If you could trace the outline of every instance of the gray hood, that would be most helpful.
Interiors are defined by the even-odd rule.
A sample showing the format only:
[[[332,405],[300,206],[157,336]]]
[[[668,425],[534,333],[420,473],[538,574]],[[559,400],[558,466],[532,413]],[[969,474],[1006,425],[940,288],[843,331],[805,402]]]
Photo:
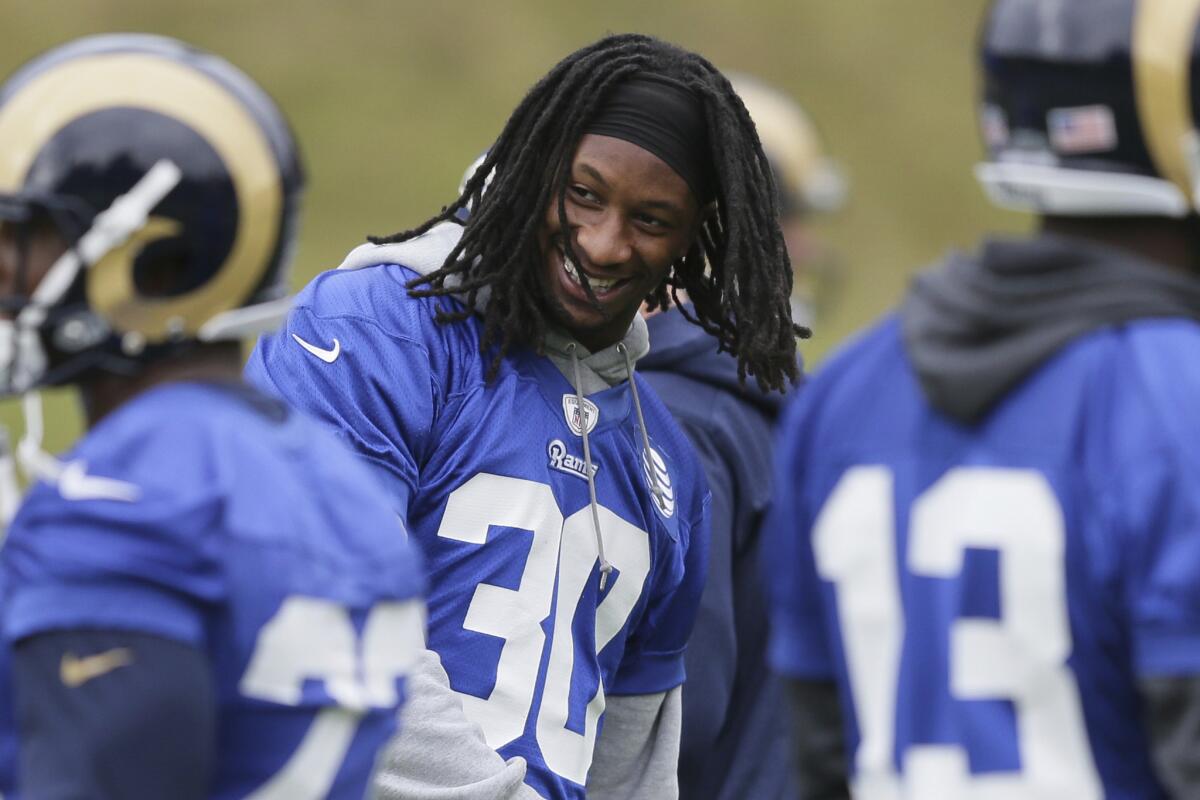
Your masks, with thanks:
[[[625,357],[617,348],[622,343],[627,349],[631,360],[635,363],[649,351],[649,339],[645,322],[637,315],[622,341],[592,354],[566,332],[553,326],[549,327],[544,345],[546,354],[573,386],[575,382],[568,346],[574,343],[579,357],[581,386],[576,387],[585,395],[601,391],[625,381],[629,376]],[[425,276],[441,268],[447,256],[462,235],[462,224],[442,221],[423,235],[404,242],[382,245],[364,244],[350,252],[338,269],[354,269],[386,263],[401,264]],[[488,295],[486,289],[477,294],[476,311],[486,306]]]
[[[935,408],[965,423],[977,423],[1009,390],[1074,339],[1103,326],[1151,317],[1182,317],[1200,320],[1200,280],[1160,267],[1131,253],[1082,240],[1045,234],[1029,240],[988,240],[977,254],[952,253],[941,265],[916,278],[900,310],[904,343],[926,397]]]

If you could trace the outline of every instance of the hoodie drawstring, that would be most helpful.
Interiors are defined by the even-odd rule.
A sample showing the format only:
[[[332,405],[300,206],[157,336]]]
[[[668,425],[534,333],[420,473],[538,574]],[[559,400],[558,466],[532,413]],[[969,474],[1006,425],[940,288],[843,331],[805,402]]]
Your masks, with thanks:
[[[585,471],[589,492],[591,510],[600,564],[599,590],[604,591],[608,577],[614,568],[606,558],[600,524],[588,433],[588,428],[583,396],[581,388],[582,384],[576,344],[570,343],[566,348],[571,356],[574,375],[574,382],[583,444]]]
[[[627,370],[627,379],[630,386],[642,440],[643,449],[642,453],[643,465],[647,475],[650,489],[655,499],[661,501],[662,497],[662,490],[657,481],[652,479],[655,469],[638,390],[634,378],[634,364],[624,343],[617,343],[616,348],[624,357]]]

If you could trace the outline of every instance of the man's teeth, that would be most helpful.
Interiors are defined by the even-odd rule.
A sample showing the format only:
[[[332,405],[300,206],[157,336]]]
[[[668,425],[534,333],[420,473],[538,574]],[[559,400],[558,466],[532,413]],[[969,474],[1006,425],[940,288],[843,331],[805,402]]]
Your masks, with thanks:
[[[589,276],[588,280],[593,292],[600,293],[611,290],[619,281],[619,279],[601,279]],[[570,259],[564,256],[564,264],[568,275],[575,284],[582,286],[578,268]]]

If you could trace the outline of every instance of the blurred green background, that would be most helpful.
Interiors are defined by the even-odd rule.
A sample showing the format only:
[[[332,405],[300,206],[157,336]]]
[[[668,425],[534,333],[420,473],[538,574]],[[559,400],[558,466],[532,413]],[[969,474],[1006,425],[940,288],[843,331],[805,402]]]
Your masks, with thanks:
[[[175,36],[226,56],[272,92],[291,119],[305,152],[310,180],[293,286],[334,265],[368,233],[386,233],[416,224],[451,199],[465,165],[486,147],[529,85],[568,52],[609,32],[635,31],[655,34],[706,55],[720,67],[750,73],[792,93],[808,108],[850,180],[850,203],[842,213],[819,222],[819,232],[841,255],[847,275],[836,304],[802,352],[812,364],[841,339],[883,311],[900,296],[911,274],[952,246],[967,247],[985,230],[1022,230],[1029,220],[991,209],[971,176],[980,151],[975,132],[974,39],[985,0],[615,0],[591,4],[528,0],[441,3],[373,0],[209,0],[202,2],[147,0],[0,0],[0,73],[6,74],[40,51],[83,34],[136,30]],[[79,418],[70,392],[49,394],[46,446],[53,451],[67,446],[80,432]],[[21,430],[15,403],[0,404],[0,421]]]

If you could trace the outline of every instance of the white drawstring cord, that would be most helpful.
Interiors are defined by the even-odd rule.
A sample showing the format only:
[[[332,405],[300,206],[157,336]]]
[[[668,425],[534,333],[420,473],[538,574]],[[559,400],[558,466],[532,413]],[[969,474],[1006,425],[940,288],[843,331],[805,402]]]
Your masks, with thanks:
[[[651,491],[655,498],[661,502],[663,491],[656,480],[651,477],[654,473],[654,464],[638,390],[634,378],[632,360],[624,343],[618,343],[616,348],[624,357],[627,368],[627,378],[632,394],[643,446],[642,456]]]
[[[605,557],[603,540],[598,512],[598,508],[589,443],[587,419],[585,411],[578,355],[575,343],[569,343],[566,349],[571,354],[574,377],[574,381],[583,445],[586,477],[589,491],[590,503],[600,565],[600,574],[599,589],[604,592],[608,577],[614,568]]]

